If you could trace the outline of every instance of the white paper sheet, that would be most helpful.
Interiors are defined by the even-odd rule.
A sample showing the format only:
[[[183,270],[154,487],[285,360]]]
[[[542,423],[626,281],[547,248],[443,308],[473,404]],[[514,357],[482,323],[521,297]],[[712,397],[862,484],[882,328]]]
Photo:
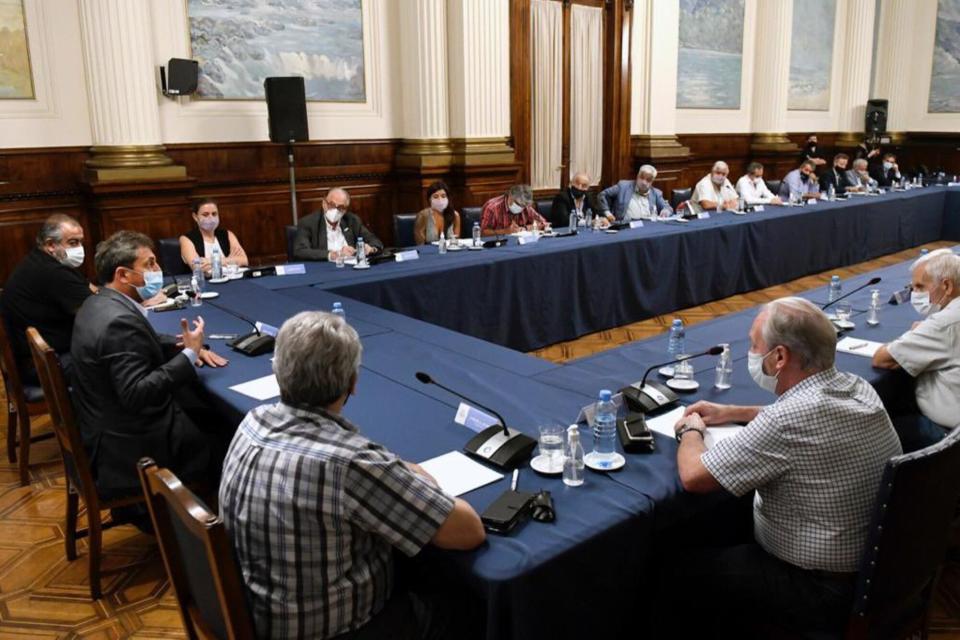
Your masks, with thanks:
[[[239,384],[230,387],[230,389],[237,392],[260,401],[280,396],[279,387],[275,375],[271,374],[270,375]]]
[[[680,406],[670,412],[651,418],[647,418],[647,425],[650,430],[666,435],[672,438],[676,436],[674,427],[679,420],[683,417],[685,407]],[[705,440],[705,444],[708,449],[715,445],[719,441],[733,436],[740,432],[743,428],[741,425],[730,425],[708,427]]]
[[[837,351],[850,354],[872,358],[876,352],[884,343],[847,336],[837,342]]]
[[[465,455],[458,451],[452,451],[419,464],[435,478],[440,486],[445,492],[454,496],[459,496],[475,489],[497,481],[503,478],[502,474],[498,473],[479,463],[472,460]]]

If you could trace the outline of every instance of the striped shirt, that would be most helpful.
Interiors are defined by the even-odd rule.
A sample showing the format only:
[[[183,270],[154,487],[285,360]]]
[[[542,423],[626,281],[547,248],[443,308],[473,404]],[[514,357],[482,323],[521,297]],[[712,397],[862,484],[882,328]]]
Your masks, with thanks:
[[[507,204],[508,200],[507,194],[488,200],[483,206],[481,216],[481,229],[505,229],[510,227],[511,223],[515,223],[520,227],[525,227],[537,221],[542,231],[548,223],[536,210],[532,204],[525,206],[517,216],[511,213]]]
[[[700,457],[705,467],[724,488],[738,497],[755,489],[754,526],[756,541],[769,553],[800,568],[838,572],[857,571],[885,462],[902,452],[896,433],[876,392],[863,378],[830,368],[800,381],[765,408],[738,435],[722,440]]]
[[[219,493],[221,513],[237,551],[258,638],[328,638],[359,628],[384,607],[391,594],[393,578],[392,548],[412,557],[428,543],[453,509],[454,500],[409,469],[397,456],[362,436],[351,422],[320,409],[308,410],[280,403],[260,406],[249,412],[235,434],[226,457]]]

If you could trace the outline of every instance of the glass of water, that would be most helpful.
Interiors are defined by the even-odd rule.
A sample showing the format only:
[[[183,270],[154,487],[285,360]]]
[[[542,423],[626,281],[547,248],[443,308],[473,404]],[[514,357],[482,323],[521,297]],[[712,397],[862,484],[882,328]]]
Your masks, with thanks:
[[[563,467],[564,447],[564,438],[566,431],[562,426],[554,424],[544,425],[539,427],[539,445],[540,455],[544,457],[544,461],[550,472],[561,472]]]
[[[345,257],[344,252],[341,250],[335,252],[335,264],[336,268],[344,268],[345,264]]]
[[[186,297],[188,293],[192,291],[192,286],[191,282],[192,278],[192,274],[190,275],[184,275],[176,276],[175,282],[176,281],[178,297]]]
[[[852,305],[848,302],[844,302],[837,303],[836,308],[836,316],[839,323],[846,326],[850,321],[850,318],[852,314]]]
[[[680,381],[688,381],[693,380],[694,374],[692,363],[688,360],[684,360],[677,363],[674,367],[674,379]]]

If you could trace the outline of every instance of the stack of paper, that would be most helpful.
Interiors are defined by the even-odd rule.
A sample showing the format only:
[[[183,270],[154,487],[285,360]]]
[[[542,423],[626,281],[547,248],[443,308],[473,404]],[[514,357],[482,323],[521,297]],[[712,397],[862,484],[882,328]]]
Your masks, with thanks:
[[[883,343],[856,338],[847,336],[837,342],[837,351],[840,352],[872,358],[876,352],[883,344]]]
[[[647,419],[647,425],[650,430],[675,438],[675,425],[683,416],[685,408],[681,406],[667,413]],[[708,427],[705,439],[705,444],[708,449],[720,441],[738,434],[744,427],[731,424]]]
[[[458,496],[501,479],[504,476],[473,460],[458,451],[453,451],[420,463],[420,466],[436,479],[441,489],[454,496]]]

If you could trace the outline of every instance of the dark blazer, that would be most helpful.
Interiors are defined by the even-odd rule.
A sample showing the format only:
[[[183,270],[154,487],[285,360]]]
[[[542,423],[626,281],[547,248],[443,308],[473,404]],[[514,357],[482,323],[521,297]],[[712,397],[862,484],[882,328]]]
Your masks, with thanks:
[[[901,174],[898,172],[891,169],[887,171],[884,170],[882,164],[877,164],[869,167],[869,172],[872,178],[877,181],[878,185],[881,187],[889,187],[900,180]]]
[[[848,187],[858,186],[851,182],[847,174],[847,170],[837,170],[832,167],[822,174],[819,179],[820,183],[820,190],[824,192],[828,191],[831,183],[834,187],[836,195],[841,195],[845,194]]]
[[[557,193],[553,199],[552,204],[550,221],[553,228],[569,227],[569,216],[575,209],[574,199],[568,188]],[[599,210],[595,202],[593,193],[588,192],[584,198],[583,209],[584,215],[588,210],[596,216]]]
[[[323,211],[317,211],[301,219],[298,224],[297,232],[294,242],[293,254],[295,259],[306,260],[327,260],[328,254],[326,232],[326,222]],[[367,245],[373,246],[379,251],[383,249],[383,244],[375,234],[365,227],[359,217],[348,211],[342,217],[339,224],[348,245],[354,246],[358,237],[362,237]]]
[[[178,349],[172,336],[158,336],[132,300],[111,288],[103,287],[98,295],[91,296],[83,303],[75,319],[71,348],[72,362],[72,397],[85,447],[91,460],[97,486],[103,496],[117,495],[140,490],[136,464],[141,457],[150,456],[162,467],[170,467],[181,479],[194,480],[203,477],[210,460],[210,441],[189,418],[175,399],[177,388],[197,382],[195,367]]]
[[[635,180],[621,180],[616,184],[602,191],[598,197],[598,202],[601,209],[605,211],[612,211],[617,220],[623,220],[626,216],[635,188]],[[662,196],[662,191],[652,186],[647,193],[651,211],[654,215],[671,214],[672,209]]]

